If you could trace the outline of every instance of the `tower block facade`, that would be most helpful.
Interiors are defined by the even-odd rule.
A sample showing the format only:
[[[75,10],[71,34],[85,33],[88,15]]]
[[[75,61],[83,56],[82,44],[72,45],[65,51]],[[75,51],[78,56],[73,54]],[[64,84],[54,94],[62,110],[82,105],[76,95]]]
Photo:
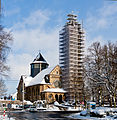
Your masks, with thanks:
[[[84,37],[84,33],[82,27],[82,25],[78,22],[77,21],[77,16],[73,14],[68,14],[67,22],[66,23],[62,30],[59,33],[59,63],[62,70],[62,87],[68,92],[66,96],[67,100],[72,100],[76,99],[82,101],[83,99],[82,93],[83,85],[83,59]]]

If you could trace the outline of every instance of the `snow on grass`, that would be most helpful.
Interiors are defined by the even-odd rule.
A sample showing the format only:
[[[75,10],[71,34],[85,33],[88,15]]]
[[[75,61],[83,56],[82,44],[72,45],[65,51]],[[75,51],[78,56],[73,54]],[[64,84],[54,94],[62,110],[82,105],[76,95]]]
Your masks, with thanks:
[[[60,109],[58,107],[54,106],[48,106],[50,107],[45,110],[46,111],[60,111]]]
[[[100,115],[104,115],[102,118],[98,117],[91,117],[89,116],[91,115],[87,114],[87,110],[85,110],[79,113],[73,114],[70,116],[68,117],[71,118],[77,119],[92,120],[117,120],[117,108],[113,108],[103,107],[98,107],[95,109],[90,111]],[[108,116],[107,114],[108,112]],[[82,117],[81,115],[82,113]]]
[[[109,116],[107,116],[103,118],[90,117],[90,115],[84,116],[80,116],[80,113],[75,113],[77,114],[74,114],[68,117],[69,118],[76,119],[80,119],[84,120],[82,119],[87,120],[117,120]]]

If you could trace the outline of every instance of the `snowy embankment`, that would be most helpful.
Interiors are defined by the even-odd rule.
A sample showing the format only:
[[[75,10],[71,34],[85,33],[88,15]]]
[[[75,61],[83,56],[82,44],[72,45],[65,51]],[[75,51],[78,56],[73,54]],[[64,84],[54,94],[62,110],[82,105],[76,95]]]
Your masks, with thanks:
[[[89,112],[86,110],[83,111],[79,113],[73,114],[70,116],[68,117],[76,119],[92,120],[117,120],[117,108],[113,108],[101,107],[97,107],[96,109],[92,110]]]

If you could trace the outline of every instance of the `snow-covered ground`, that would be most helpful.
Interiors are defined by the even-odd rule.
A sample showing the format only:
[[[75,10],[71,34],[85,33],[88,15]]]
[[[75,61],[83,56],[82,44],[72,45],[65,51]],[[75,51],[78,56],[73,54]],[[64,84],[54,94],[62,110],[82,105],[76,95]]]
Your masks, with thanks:
[[[71,104],[67,103],[69,102],[65,102],[61,104],[60,104],[56,101],[55,103],[54,101],[54,106],[58,107],[61,111],[79,111],[83,110],[83,108],[79,106],[80,107],[76,106],[76,107]]]
[[[58,107],[54,106],[50,106],[44,111],[60,111],[60,109]]]
[[[92,112],[99,115],[103,115],[103,117],[90,117],[90,114],[87,114],[87,110],[83,111],[80,113],[73,114],[70,116],[68,117],[76,119],[92,120],[117,120],[117,108],[112,108],[102,107],[98,107],[95,109],[90,111]]]
[[[74,114],[68,117],[71,118],[77,119],[81,119],[84,120],[82,119],[87,120],[117,120],[117,119],[112,118],[114,117],[107,116],[103,118],[99,118],[87,116],[80,116],[80,113],[75,113],[77,114]]]

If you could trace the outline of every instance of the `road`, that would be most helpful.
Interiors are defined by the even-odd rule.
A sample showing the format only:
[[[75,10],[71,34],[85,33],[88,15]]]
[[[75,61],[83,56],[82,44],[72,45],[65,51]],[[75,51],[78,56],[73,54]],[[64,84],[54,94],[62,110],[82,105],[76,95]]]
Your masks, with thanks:
[[[17,112],[12,112],[11,111],[10,116],[8,112],[6,113],[9,119],[10,120],[14,119],[15,120],[74,120],[72,119],[68,119],[67,116],[68,116],[73,113],[69,112],[64,112],[60,111],[56,112],[52,112],[48,111],[50,112],[46,111],[42,111],[33,113],[29,112],[19,112],[15,111]]]

